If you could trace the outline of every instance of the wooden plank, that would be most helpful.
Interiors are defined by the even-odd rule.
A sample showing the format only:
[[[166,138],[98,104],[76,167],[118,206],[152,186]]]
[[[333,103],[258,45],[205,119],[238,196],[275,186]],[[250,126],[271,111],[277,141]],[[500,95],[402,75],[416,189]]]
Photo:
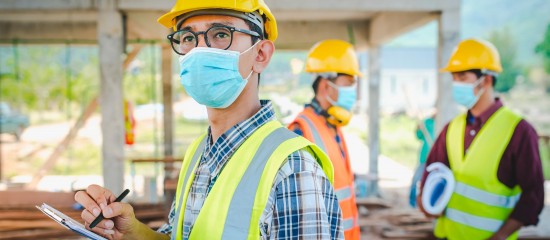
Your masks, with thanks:
[[[377,209],[387,209],[392,207],[392,206],[382,199],[374,198],[359,198],[355,200],[358,207],[362,206],[365,207],[370,210]]]
[[[139,163],[167,163],[182,162],[183,160],[183,158],[166,158],[162,159],[154,158],[151,158],[147,159],[132,159],[131,162],[132,164]]]
[[[423,224],[411,226],[406,226],[400,228],[402,229],[409,232],[426,232],[431,233],[434,229],[433,224],[429,223],[430,224]]]
[[[0,231],[2,232],[15,230],[34,229],[46,228],[55,229],[64,229],[66,228],[62,226],[56,222],[48,218],[49,219],[31,221],[27,220],[1,220],[0,223]]]
[[[424,223],[431,223],[432,221],[423,217],[414,217],[408,216],[404,217],[394,217],[389,221],[396,225],[414,225]]]
[[[21,240],[36,239],[53,238],[73,236],[79,236],[74,232],[67,230],[60,231],[62,230],[48,229],[40,230],[36,230],[20,231],[4,233],[0,234],[0,240]]]
[[[36,205],[43,203],[47,203],[53,206],[70,206],[75,203],[74,198],[74,193],[70,192],[52,192],[40,191],[18,190],[11,190],[7,191],[0,191],[0,210],[4,207],[13,209],[14,207],[21,206],[33,207]]]
[[[425,239],[427,238],[431,235],[427,233],[415,232],[411,232],[396,230],[387,230],[382,233],[382,237],[392,239]]]
[[[59,239],[59,237],[76,236],[74,234],[55,222],[32,206],[26,205],[17,205],[11,208],[3,204],[0,208],[0,240],[9,239],[42,239],[46,238]],[[163,205],[155,204],[132,204],[135,211],[136,218],[142,222],[154,228],[162,226],[166,221],[167,214]],[[70,217],[82,223],[81,214],[81,210],[73,210],[69,205],[58,205],[56,208]],[[70,194],[72,198],[73,193],[63,193],[62,195]]]
[[[45,215],[39,211],[38,212],[36,208],[33,210],[6,210],[0,211],[0,221],[3,220],[31,220],[44,219],[48,219],[50,218]],[[81,212],[82,211],[71,210],[69,211],[61,209],[57,209],[61,211],[66,215],[74,219],[80,218]]]

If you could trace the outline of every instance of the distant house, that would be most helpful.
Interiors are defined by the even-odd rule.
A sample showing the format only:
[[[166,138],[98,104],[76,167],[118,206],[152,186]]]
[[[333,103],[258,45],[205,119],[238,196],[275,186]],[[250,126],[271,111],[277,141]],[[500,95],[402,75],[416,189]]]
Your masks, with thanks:
[[[433,107],[435,103],[437,90],[437,64],[436,59],[437,49],[433,48],[406,48],[388,47],[381,49],[381,72],[380,95],[380,106],[382,111],[388,113],[395,113],[418,108],[425,110]],[[360,101],[358,105],[363,109],[368,105],[368,76],[365,76],[367,80],[360,88]],[[368,66],[368,56],[366,51],[360,54],[360,61],[362,66]]]

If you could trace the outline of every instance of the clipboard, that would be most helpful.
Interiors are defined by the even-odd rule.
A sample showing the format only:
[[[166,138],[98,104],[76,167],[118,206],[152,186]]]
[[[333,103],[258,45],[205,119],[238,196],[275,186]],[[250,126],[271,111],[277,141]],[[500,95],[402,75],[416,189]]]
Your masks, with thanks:
[[[87,229],[80,223],[62,213],[54,208],[44,203],[40,206],[36,206],[36,208],[55,221],[66,228],[72,231],[90,239],[95,240],[107,240],[107,239]]]

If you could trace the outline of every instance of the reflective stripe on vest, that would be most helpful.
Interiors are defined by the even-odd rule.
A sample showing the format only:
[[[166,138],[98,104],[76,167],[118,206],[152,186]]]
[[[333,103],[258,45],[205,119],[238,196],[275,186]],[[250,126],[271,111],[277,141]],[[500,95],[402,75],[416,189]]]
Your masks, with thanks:
[[[447,218],[456,222],[461,223],[468,226],[474,226],[476,228],[492,232],[498,231],[503,223],[503,221],[501,221],[489,218],[481,217],[470,214],[451,208],[447,208],[445,214]]]
[[[306,117],[302,115],[300,115],[299,118],[303,119],[308,125],[309,129],[311,129],[311,132],[313,136],[313,142],[317,145],[324,151],[328,154],[326,146],[325,148],[324,142],[319,133],[316,129],[315,125]]]
[[[521,193],[509,197],[495,194],[480,189],[460,182],[457,182],[455,186],[454,192],[470,199],[492,206],[500,207],[505,208],[513,208],[519,200]]]
[[[353,229],[355,227],[354,220],[353,218],[347,218],[349,219],[344,219],[342,220],[343,226],[343,230],[346,231]]]
[[[187,184],[192,171],[196,168],[196,166],[198,163],[201,155],[204,150],[206,143],[206,137],[203,137],[194,153],[188,168],[185,174],[183,182],[183,186],[186,186]],[[182,204],[184,197],[179,197],[178,204],[176,207],[175,215],[174,215],[176,219],[173,220],[172,225],[172,231],[177,231],[178,227],[178,219],[180,215],[181,211],[182,208],[186,208]],[[176,234],[172,234],[170,239],[175,240],[176,238]],[[183,172],[183,167],[182,170]]]
[[[342,201],[352,197],[352,193],[350,187],[345,187],[337,190],[335,190],[335,194],[340,202],[341,201]]]
[[[232,197],[225,223],[222,239],[247,239],[249,231],[249,227],[242,227],[250,225],[254,203],[256,196],[256,190],[262,176],[263,170],[267,163],[266,159],[268,159],[280,144],[289,139],[296,137],[296,134],[284,128],[279,128],[274,131],[264,139],[255,155],[254,156]]]
[[[228,161],[220,173],[216,182],[210,191],[190,232],[189,239],[259,239],[259,223],[261,215],[266,206],[277,173],[290,154],[301,149],[309,149],[325,173],[329,181],[333,183],[333,170],[329,159],[319,148],[307,140],[282,127],[280,123],[271,120],[258,129],[242,144]],[[177,228],[173,228],[172,239],[182,239],[182,229],[187,195],[194,179],[194,173],[198,164],[183,164],[178,185],[188,182],[180,190],[177,196],[176,201],[184,210],[179,212],[179,216],[174,219]],[[191,155],[199,157],[203,150],[194,142],[187,152],[185,157],[191,159]],[[191,172],[188,180],[184,173]]]

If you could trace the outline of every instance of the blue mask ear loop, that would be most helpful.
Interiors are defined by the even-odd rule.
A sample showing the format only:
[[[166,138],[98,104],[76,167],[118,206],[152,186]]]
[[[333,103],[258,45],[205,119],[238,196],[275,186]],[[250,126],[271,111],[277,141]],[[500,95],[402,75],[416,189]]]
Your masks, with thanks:
[[[255,43],[250,47],[246,50],[240,53],[240,55],[242,55],[250,50],[256,46],[261,40],[257,40],[259,41],[255,41],[257,42]],[[254,71],[252,68],[251,70],[247,77],[243,79],[247,81],[248,81],[250,77],[251,77],[254,72]]]
[[[484,81],[486,75],[485,75],[481,76],[481,77],[477,79],[477,83],[475,84],[474,89],[478,87],[481,83],[483,81]],[[485,90],[485,88],[481,88],[481,91],[480,89],[477,96],[476,94],[477,101],[476,99],[476,104],[478,100],[479,102],[479,99],[484,92]]]
[[[326,98],[329,102],[330,103],[334,106],[336,106],[337,105],[335,100],[331,99],[332,98],[328,95],[327,94]],[[338,91],[338,87],[339,88],[336,84],[332,83],[330,79],[327,79],[329,86],[330,86],[334,88]]]

